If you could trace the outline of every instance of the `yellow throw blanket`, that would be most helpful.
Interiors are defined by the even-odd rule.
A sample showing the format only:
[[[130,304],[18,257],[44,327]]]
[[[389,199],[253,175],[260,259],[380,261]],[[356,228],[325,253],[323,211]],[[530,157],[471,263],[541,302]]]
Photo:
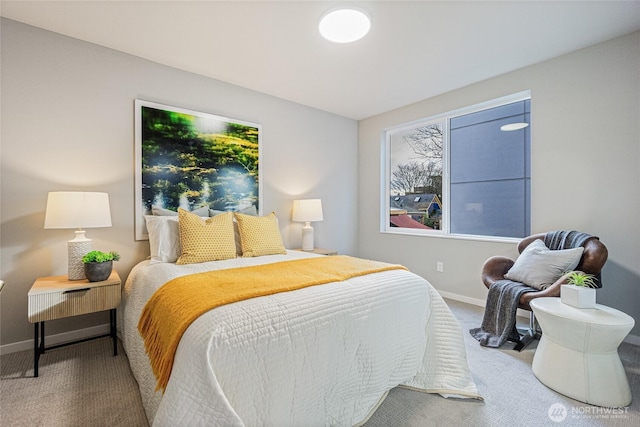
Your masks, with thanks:
[[[172,368],[176,350],[183,334],[193,321],[209,310],[227,304],[251,298],[300,289],[306,287],[334,282],[343,281],[353,277],[395,269],[407,269],[402,266],[344,256],[327,256],[315,258],[301,259],[256,266],[219,270],[193,274],[172,279],[156,291],[144,307],[138,326],[139,331],[144,340],[146,351],[150,359],[151,366],[157,379],[157,390],[166,388]]]

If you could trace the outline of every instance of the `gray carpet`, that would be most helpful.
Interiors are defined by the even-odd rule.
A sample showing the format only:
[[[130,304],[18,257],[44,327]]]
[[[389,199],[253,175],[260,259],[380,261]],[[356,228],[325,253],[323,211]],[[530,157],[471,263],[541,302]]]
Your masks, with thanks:
[[[543,386],[530,371],[536,342],[521,353],[506,349],[493,349],[482,347],[465,331],[481,324],[483,309],[455,301],[447,301],[463,326],[470,368],[484,401],[449,399],[434,395],[398,388],[391,390],[388,397],[368,421],[365,427],[492,426],[640,426],[640,347],[623,343],[619,350],[635,398],[630,407],[613,414],[565,397]],[[41,360],[39,378],[33,378],[32,351],[27,351],[5,355],[0,358],[0,425],[5,426],[143,426],[147,425],[137,388],[124,353],[121,349],[117,357],[112,356],[111,340],[106,338],[48,351]],[[549,408],[555,404],[561,404],[567,409],[567,417],[557,424],[548,417]]]
[[[445,399],[437,395],[432,395],[399,388],[391,390],[387,398],[369,420],[365,427],[412,426],[428,427],[433,426],[512,426],[527,427],[550,426],[640,426],[640,347],[624,343],[618,349],[628,377],[634,398],[629,408],[622,410],[622,414],[593,413],[602,409],[576,401],[557,393],[540,383],[530,370],[537,341],[532,342],[522,353],[510,349],[514,345],[506,342],[501,349],[482,347],[467,331],[481,324],[484,308],[455,301],[446,300],[462,326],[470,368],[480,393],[484,397],[484,401]],[[559,403],[566,407],[567,417],[559,423],[549,419],[549,407]],[[522,327],[526,327],[528,319],[519,319]]]
[[[38,378],[33,378],[33,351],[26,351],[4,355],[0,359],[0,426],[37,426],[41,427],[76,426],[148,426],[137,386],[123,350],[119,347],[118,356],[113,357],[113,344],[109,337],[46,351],[40,360]]]

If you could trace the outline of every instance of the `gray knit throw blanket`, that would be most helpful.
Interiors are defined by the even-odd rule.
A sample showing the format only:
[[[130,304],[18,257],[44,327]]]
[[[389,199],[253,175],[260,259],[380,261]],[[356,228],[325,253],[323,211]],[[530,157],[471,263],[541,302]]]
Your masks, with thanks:
[[[516,315],[519,299],[523,293],[538,291],[522,283],[504,279],[493,283],[489,289],[483,321],[480,328],[470,329],[471,336],[478,340],[481,346],[498,348],[507,341],[517,342],[521,339],[516,327]],[[554,231],[546,233],[544,240],[545,245],[550,249],[555,250],[568,249],[582,246],[588,239],[596,237],[588,234],[575,231]],[[598,274],[596,283],[600,284],[600,275]]]
[[[550,249],[555,250],[570,249],[582,246],[586,243],[586,241],[592,238],[598,239],[600,238],[589,234],[576,231],[553,231],[545,234],[544,243]],[[599,271],[594,277],[596,284],[598,288],[602,288],[601,275]]]

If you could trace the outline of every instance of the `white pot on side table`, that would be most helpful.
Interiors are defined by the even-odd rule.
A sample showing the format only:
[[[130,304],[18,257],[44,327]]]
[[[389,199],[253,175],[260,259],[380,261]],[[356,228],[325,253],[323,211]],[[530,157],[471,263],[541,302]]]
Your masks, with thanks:
[[[617,351],[618,347],[634,325],[634,319],[621,311],[598,304],[593,309],[580,309],[563,303],[560,298],[536,298],[531,301],[530,305],[542,330],[542,336],[533,359],[532,368],[534,375],[546,386],[562,394],[582,402],[599,406],[616,408],[628,406],[631,401],[631,393],[627,377]]]
[[[595,308],[596,304],[596,289],[590,287],[571,285],[561,285],[561,302],[568,305],[578,308]]]

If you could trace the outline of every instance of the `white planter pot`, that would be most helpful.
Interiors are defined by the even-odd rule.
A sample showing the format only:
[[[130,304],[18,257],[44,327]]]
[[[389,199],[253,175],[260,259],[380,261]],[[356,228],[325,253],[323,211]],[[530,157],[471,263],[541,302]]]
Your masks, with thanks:
[[[561,285],[561,302],[568,305],[579,308],[595,308],[596,302],[596,289],[587,287],[571,285]]]

